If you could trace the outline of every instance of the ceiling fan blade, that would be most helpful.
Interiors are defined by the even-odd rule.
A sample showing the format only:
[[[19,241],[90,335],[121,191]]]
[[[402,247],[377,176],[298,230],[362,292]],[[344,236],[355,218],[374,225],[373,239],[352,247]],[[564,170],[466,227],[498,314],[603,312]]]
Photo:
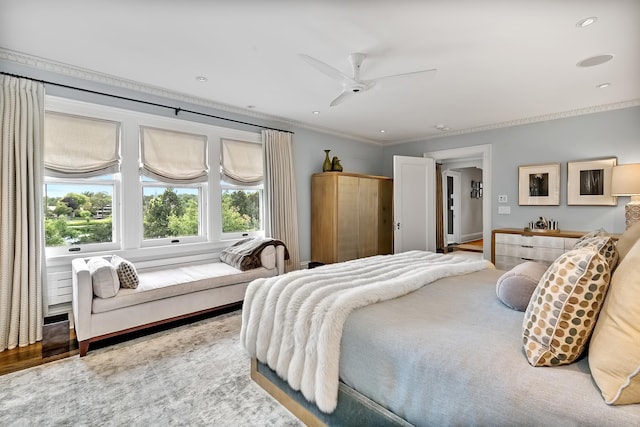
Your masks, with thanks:
[[[348,76],[331,66],[317,59],[305,54],[298,54],[298,56],[314,68],[330,77],[343,82],[352,83],[356,82],[352,78]]]
[[[423,70],[411,72],[397,74],[393,75],[385,76],[373,79],[373,81],[378,81],[392,78],[409,76],[413,75],[424,74],[434,76],[437,70],[438,69],[426,69],[428,70]]]
[[[343,90],[343,92],[339,95],[330,103],[330,107],[333,107],[338,105],[345,101],[345,100],[351,96],[355,95],[354,93],[348,90]]]

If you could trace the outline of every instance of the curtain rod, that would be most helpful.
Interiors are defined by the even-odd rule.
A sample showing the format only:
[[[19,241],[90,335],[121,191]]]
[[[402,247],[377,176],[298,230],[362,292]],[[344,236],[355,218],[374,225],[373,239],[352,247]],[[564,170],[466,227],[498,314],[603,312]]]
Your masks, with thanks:
[[[0,71],[0,74],[6,75],[11,77],[27,79],[33,81],[41,83],[60,87],[94,94],[104,96],[155,106],[170,109],[174,111],[176,116],[181,112],[189,113],[236,123],[265,129],[272,130],[294,134],[294,132],[242,121],[191,110],[178,107],[173,107],[168,105],[151,102],[107,93],[63,84],[33,78]]]

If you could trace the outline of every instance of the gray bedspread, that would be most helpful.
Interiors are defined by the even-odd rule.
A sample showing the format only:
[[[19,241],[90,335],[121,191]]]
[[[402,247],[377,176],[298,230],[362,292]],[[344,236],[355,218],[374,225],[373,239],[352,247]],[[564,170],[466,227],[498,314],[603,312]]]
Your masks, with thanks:
[[[496,299],[495,284],[502,271],[486,270],[467,275],[441,279],[406,296],[361,308],[351,313],[345,325],[341,343],[340,375],[343,382],[415,425],[435,426],[458,425],[514,426],[518,425],[575,426],[640,426],[640,405],[611,407],[605,404],[590,374],[586,357],[570,366],[531,368],[522,352],[521,332],[523,313],[509,309]]]

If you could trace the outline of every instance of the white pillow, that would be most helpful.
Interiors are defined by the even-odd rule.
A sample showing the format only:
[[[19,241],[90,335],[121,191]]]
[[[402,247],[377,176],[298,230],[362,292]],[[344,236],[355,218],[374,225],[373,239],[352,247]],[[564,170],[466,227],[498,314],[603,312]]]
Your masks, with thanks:
[[[260,255],[261,263],[264,268],[271,269],[275,268],[276,262],[276,247],[272,245],[266,247],[262,250]]]
[[[87,260],[87,266],[89,270],[92,281],[93,292],[95,296],[102,298],[110,298],[116,295],[120,287],[120,285],[116,269],[110,262],[103,258],[99,257],[95,257]]]

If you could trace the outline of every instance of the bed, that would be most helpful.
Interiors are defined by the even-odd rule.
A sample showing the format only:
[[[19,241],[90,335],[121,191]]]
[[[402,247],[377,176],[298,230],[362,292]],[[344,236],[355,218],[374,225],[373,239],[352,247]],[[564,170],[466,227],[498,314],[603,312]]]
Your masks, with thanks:
[[[271,342],[283,327],[275,315],[251,316],[259,311],[253,305],[263,303],[275,313],[278,303],[267,298],[270,283],[256,283],[265,293],[244,301],[242,341],[253,358],[252,377],[308,425],[552,425],[611,426],[640,425],[640,404],[608,405],[593,378],[586,349],[574,363],[550,367],[532,367],[523,351],[523,312],[512,310],[496,298],[496,282],[505,272],[477,264],[464,267],[472,271],[435,278],[405,293],[348,310],[341,332],[331,331],[328,335],[339,335],[339,380],[335,409],[305,389],[300,380],[291,381],[290,372],[279,369],[277,357],[251,343],[251,321],[269,325],[271,336],[261,340]],[[311,276],[325,275],[332,277],[328,271],[347,268],[348,262],[290,276],[286,286],[297,287]],[[625,269],[625,284],[630,273],[637,289],[640,247],[639,243],[631,248],[632,255]],[[373,265],[384,265],[397,255],[370,258]],[[302,345],[308,356],[320,357],[319,352],[306,344]],[[428,254],[441,260],[457,258],[450,255]],[[318,383],[333,382],[316,373],[315,378]],[[304,308],[298,305],[284,313],[290,315]],[[632,351],[633,355],[640,365],[640,353]],[[312,294],[320,292],[321,287],[313,285]]]

